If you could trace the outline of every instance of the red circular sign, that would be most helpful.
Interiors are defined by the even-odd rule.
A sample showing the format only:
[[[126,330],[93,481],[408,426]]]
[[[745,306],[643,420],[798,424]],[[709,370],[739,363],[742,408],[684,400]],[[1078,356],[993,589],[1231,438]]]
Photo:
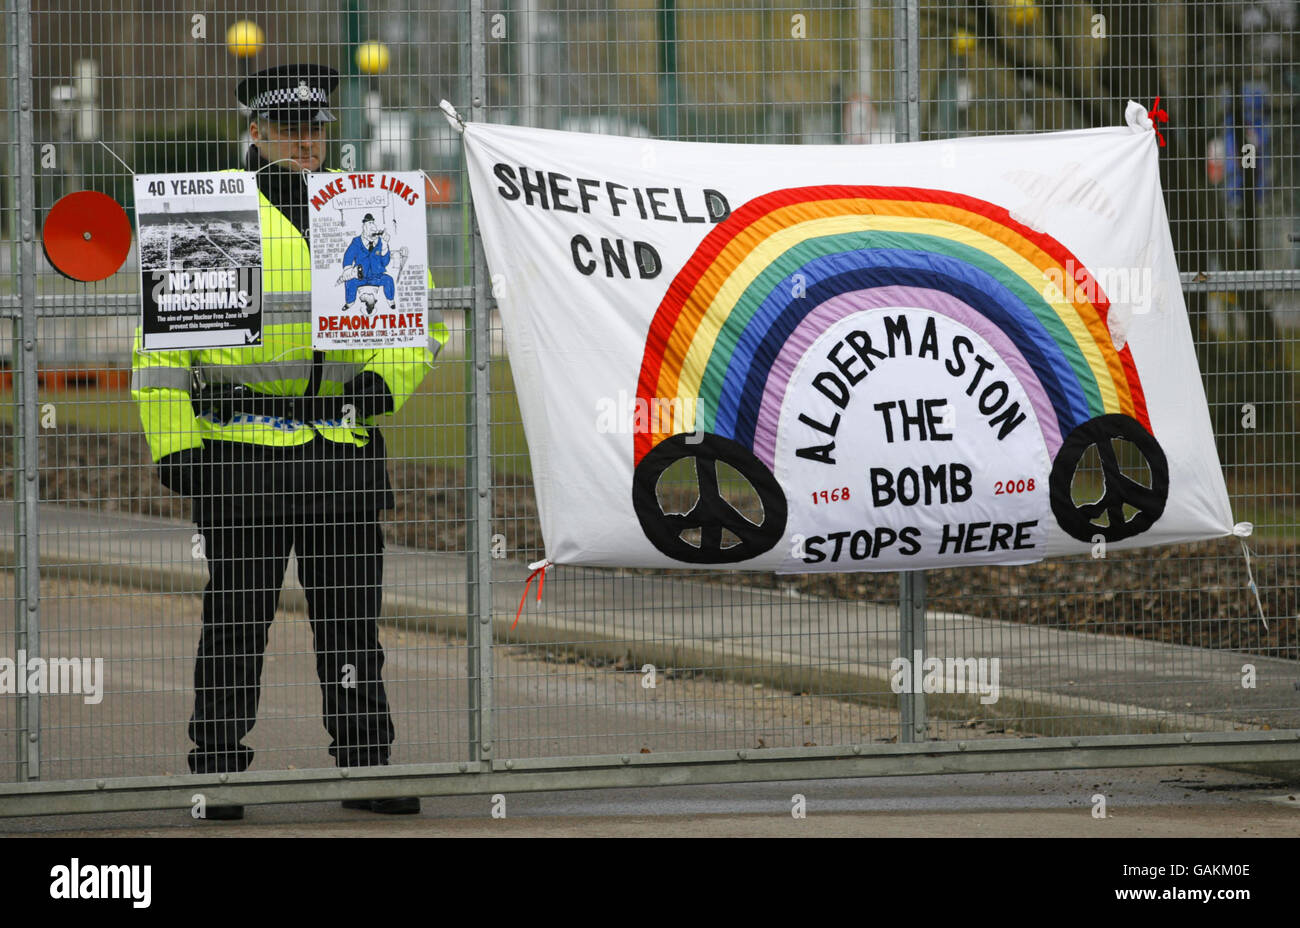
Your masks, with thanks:
[[[117,271],[127,259],[131,243],[131,227],[125,210],[111,197],[96,191],[81,191],[64,196],[57,201],[46,216],[42,232],[45,253],[51,264],[62,274],[72,279],[87,282],[105,279]]]

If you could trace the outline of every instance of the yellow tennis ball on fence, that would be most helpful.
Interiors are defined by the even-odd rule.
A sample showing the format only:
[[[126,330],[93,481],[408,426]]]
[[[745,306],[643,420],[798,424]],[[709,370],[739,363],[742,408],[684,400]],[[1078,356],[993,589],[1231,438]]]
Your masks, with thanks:
[[[1009,0],[1011,21],[1017,26],[1023,27],[1031,24],[1036,21],[1039,12],[1034,0]]]
[[[228,50],[233,55],[241,58],[254,56],[260,51],[264,43],[265,36],[260,26],[252,21],[242,20],[235,23],[228,29],[226,39]]]
[[[358,47],[356,53],[356,62],[358,67],[363,73],[372,74],[383,73],[388,69],[390,61],[390,54],[386,45],[379,42],[367,42]]]
[[[958,29],[954,34],[951,40],[953,51],[958,54],[966,54],[975,49],[977,42],[977,37],[969,31],[964,29]]]

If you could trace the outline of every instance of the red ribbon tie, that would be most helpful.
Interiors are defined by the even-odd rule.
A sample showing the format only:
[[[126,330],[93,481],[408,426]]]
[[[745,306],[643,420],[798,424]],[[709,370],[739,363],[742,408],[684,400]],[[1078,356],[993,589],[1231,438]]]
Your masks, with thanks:
[[[526,579],[525,586],[511,629],[513,631],[517,625],[525,603],[530,584],[534,578],[540,576],[539,582],[536,594],[536,601],[540,602],[545,581],[546,571],[554,565],[548,558],[528,566],[533,569]]]
[[[1153,123],[1153,128],[1157,136],[1159,147],[1165,147],[1166,143],[1164,138],[1155,123],[1168,123],[1169,119],[1169,114],[1164,110],[1159,108],[1160,96],[1157,96],[1154,101],[1148,113]]]

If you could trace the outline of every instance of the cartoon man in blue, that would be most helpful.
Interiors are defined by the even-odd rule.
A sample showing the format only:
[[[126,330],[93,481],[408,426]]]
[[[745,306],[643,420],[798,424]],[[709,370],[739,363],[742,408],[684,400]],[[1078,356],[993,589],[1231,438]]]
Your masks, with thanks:
[[[345,286],[345,299],[344,312],[356,300],[360,287],[381,287],[386,300],[391,304],[395,296],[395,278],[386,272],[392,257],[388,230],[378,230],[373,214],[368,213],[363,217],[361,234],[355,237],[346,250],[342,261]],[[368,313],[373,312],[376,300],[373,290],[361,294]],[[405,249],[399,249],[400,258],[398,276],[405,263]]]

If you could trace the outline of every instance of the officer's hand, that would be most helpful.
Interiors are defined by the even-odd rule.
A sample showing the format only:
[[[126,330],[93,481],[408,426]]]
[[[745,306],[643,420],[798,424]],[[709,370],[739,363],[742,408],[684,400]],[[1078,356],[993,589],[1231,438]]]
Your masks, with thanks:
[[[300,415],[296,416],[300,421],[309,422],[324,420],[342,420],[344,416],[344,397],[337,395],[332,396],[311,396],[303,397],[299,404]]]
[[[392,394],[382,377],[373,371],[363,371],[343,386],[343,402],[354,407],[356,420],[359,423],[370,418],[392,412],[395,407]]]
[[[190,448],[168,454],[159,460],[157,466],[160,481],[164,487],[190,498],[202,494],[206,476],[204,465],[200,462],[201,448]]]
[[[209,415],[218,424],[227,424],[237,412],[237,400],[247,395],[248,391],[245,387],[226,385],[214,385],[203,388],[195,394],[192,403],[196,416]]]

